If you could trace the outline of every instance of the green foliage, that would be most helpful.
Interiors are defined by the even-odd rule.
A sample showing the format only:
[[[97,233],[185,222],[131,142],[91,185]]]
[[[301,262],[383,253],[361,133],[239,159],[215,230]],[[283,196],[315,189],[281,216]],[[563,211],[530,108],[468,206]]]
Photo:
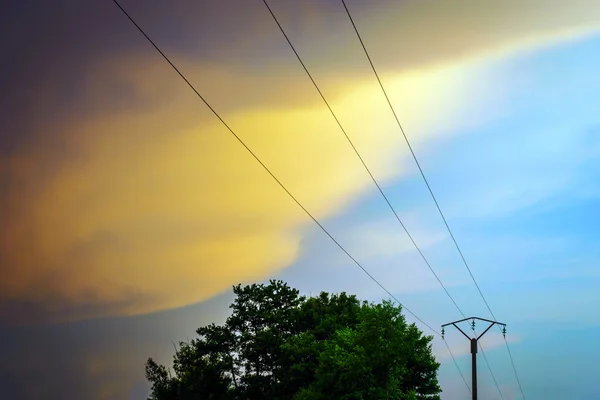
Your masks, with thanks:
[[[431,337],[425,336],[414,324],[408,326],[399,308],[390,302],[379,304],[361,303],[355,296],[322,294],[317,297],[307,299],[281,281],[270,281],[269,285],[234,286],[236,298],[231,306],[232,313],[223,326],[211,325],[197,329],[199,337],[190,343],[181,343],[173,360],[174,377],[170,376],[166,368],[149,359],[146,365],[146,376],[152,385],[152,400],[212,399],[216,400],[259,399],[323,400],[328,399],[355,400],[406,400],[439,399],[440,388],[437,381],[437,371],[439,367],[431,352]]]

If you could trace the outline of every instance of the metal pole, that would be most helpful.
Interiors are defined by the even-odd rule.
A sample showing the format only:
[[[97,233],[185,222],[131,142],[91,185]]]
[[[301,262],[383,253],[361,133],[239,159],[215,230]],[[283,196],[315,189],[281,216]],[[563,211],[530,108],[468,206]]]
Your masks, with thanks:
[[[472,398],[473,400],[477,400],[478,397],[477,392],[477,356],[477,339],[473,338],[471,340],[472,368]]]
[[[472,317],[452,322],[442,325],[442,339],[444,339],[444,328],[447,326],[452,325],[460,331],[466,338],[470,340],[472,360],[472,400],[478,400],[477,389],[477,353],[478,341],[484,334],[488,332],[490,328],[494,325],[500,325],[504,327],[502,332],[505,336],[506,333],[505,324],[497,321],[492,321],[476,317]],[[469,320],[473,320],[472,326],[474,330],[475,323],[474,320],[479,320],[484,321],[490,323],[488,327],[482,334],[477,337],[473,338],[468,335],[456,324]]]

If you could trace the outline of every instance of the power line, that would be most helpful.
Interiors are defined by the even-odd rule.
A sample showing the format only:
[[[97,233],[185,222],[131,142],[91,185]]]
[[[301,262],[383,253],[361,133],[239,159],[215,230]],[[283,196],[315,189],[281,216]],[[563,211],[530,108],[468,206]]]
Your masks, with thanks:
[[[377,188],[379,192],[398,221],[414,246],[449,298],[462,316],[466,319],[466,316],[456,302],[440,279],[427,259],[400,218],[398,214],[380,185],[351,139],[319,87],[312,75],[309,71],[302,59],[266,0],[262,0],[274,21],[283,35],[294,54],[322,99],[335,121],[359,159],[368,174]],[[494,375],[482,347],[481,349],[484,359],[499,392],[501,397],[503,397]],[[459,370],[462,377],[462,372]]]
[[[389,291],[340,244],[333,236],[301,203],[260,159],[233,130],[216,111],[195,88],[184,75],[170,60],[165,54],[125,10],[117,0],[112,0],[136,28],[161,55],[185,82],[237,140],[252,156],[288,195],[319,227],[356,265],[404,309],[409,312],[412,316],[428,328],[439,337],[440,333],[430,326],[404,305]]]
[[[216,111],[195,88],[178,68],[171,61],[168,57],[134,20],[131,16],[121,5],[117,0],[113,0],[114,4],[119,8],[128,19],[146,39],[159,53],[164,59],[184,81],[197,96],[210,110],[236,139],[250,154],[289,196],[319,227],[364,273],[380,287],[405,310],[430,330],[437,336],[441,336],[439,332],[434,329],[404,305],[387,289],[343,247],[321,223],[313,216],[260,159],[233,130]],[[450,348],[444,339],[448,350],[463,380],[466,385],[466,381],[460,369]]]
[[[471,277],[476,286],[488,309],[491,314],[491,309],[471,271],[455,238],[451,230],[427,179],[414,151],[391,102],[368,52],[360,34],[356,26],[348,8],[346,5],[345,0],[341,0],[344,7],[363,49],[365,54],[374,73],[381,89],[397,123],[413,158],[420,172],[421,176],[424,181],[433,200],[454,243],[463,261],[466,266]]]
[[[384,87],[360,34],[350,12],[344,0],[341,0],[342,3],[366,56],[393,115],[415,162],[439,213],[454,244],[477,289],[493,319],[497,320],[490,306],[474,276],[468,263],[444,215],[419,162],[394,108]],[[511,352],[506,338],[505,342],[522,397],[525,398]]]
[[[404,230],[410,240],[436,279],[459,312],[465,317],[465,315],[440,279],[427,259],[406,227],[380,185],[344,128],[327,100],[297,51],[279,21],[270,7],[267,0],[263,0],[263,2],[298,60],[317,91],[330,112],[341,131],[352,148],[381,195],[396,218]]]

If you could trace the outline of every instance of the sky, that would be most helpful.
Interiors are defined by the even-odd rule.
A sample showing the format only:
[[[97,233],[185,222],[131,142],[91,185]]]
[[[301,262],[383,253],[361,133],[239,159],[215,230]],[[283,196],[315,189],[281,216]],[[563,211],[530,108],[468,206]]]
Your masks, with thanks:
[[[178,76],[110,0],[8,1],[0,14],[0,48],[3,54],[0,72],[0,397],[14,399],[145,399],[150,389],[144,377],[144,361],[150,357],[169,364],[175,342],[194,336],[195,328],[227,318],[232,285],[282,279],[306,294],[344,291],[373,302],[389,297],[335,245],[285,193]],[[425,174],[480,287],[498,320],[507,324],[507,337],[525,399],[586,399],[600,397],[595,370],[600,354],[600,318],[595,311],[600,293],[600,3],[591,0],[541,1],[347,0],[347,4]],[[121,0],[124,6],[234,131],[314,217],[408,309],[433,328],[461,317],[392,214],[260,0],[157,1]],[[269,4],[346,131],[441,281],[467,316],[490,316],[430,197],[339,0],[272,0]],[[480,341],[504,399],[523,399],[501,334],[491,331]],[[469,398],[469,394],[443,342],[436,337],[432,349],[442,364],[439,376],[444,399]],[[470,380],[469,344],[459,332],[448,330],[445,336],[466,379]],[[480,353],[479,388],[481,398],[501,398]]]

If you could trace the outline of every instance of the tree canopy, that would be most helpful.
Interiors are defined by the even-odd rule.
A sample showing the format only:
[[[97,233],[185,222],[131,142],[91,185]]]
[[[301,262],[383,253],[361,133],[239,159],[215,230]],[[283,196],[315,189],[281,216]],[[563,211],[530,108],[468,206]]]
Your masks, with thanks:
[[[197,329],[198,338],[179,344],[173,359],[173,372],[149,358],[146,364],[146,377],[152,385],[151,400],[173,400],[206,399],[216,400],[261,399],[322,400],[329,399],[352,400],[397,400],[438,399],[441,392],[437,379],[438,364],[431,351],[432,336],[426,336],[413,324],[407,324],[400,307],[388,301],[377,304],[362,302],[352,295],[322,293],[317,297],[306,298],[283,282],[272,280],[268,284],[238,285],[233,288],[236,298],[231,306],[232,314],[222,326],[213,324]]]

